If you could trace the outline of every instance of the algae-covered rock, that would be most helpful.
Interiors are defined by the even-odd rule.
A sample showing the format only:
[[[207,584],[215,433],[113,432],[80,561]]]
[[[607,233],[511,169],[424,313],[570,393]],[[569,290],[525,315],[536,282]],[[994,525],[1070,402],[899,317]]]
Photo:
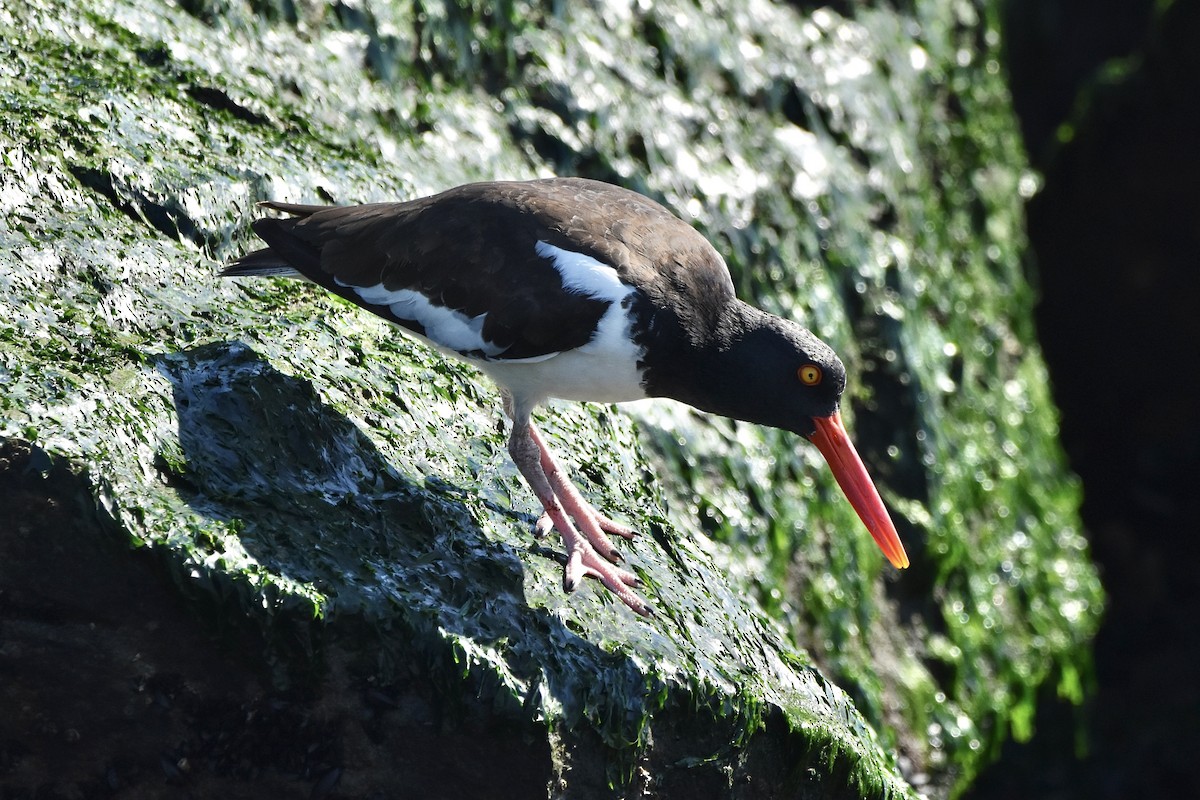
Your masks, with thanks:
[[[1076,524],[1077,487],[1064,469],[1020,267],[1020,201],[1037,187],[1016,144],[985,5],[926,3],[918,16],[862,7],[849,17],[758,3],[561,5],[184,3],[36,1],[0,9],[0,433],[32,463],[54,463],[117,541],[146,549],[195,613],[237,640],[265,691],[300,692],[326,743],[361,739],[363,714],[379,720],[364,748],[325,748],[303,768],[265,761],[257,773],[301,775],[319,793],[365,796],[404,789],[377,758],[431,730],[464,760],[505,752],[507,725],[533,748],[531,780],[551,795],[902,796],[964,785],[1009,732],[1027,735],[1035,690],[1049,680],[1077,696],[1101,595]],[[218,265],[248,248],[255,200],[358,202],[416,196],[470,180],[559,174],[606,178],[653,195],[693,222],[725,252],[741,294],[774,311],[802,318],[842,354],[852,376],[846,412],[915,559],[908,573],[890,573],[810,447],[783,434],[704,417],[676,405],[550,406],[538,420],[589,497],[641,531],[624,550],[658,614],[642,621],[592,584],[564,596],[553,543],[533,537],[534,501],[508,461],[500,406],[492,387],[341,301],[295,283],[217,281]],[[168,780],[221,774],[220,759],[171,741]],[[124,760],[162,758],[134,747]]]

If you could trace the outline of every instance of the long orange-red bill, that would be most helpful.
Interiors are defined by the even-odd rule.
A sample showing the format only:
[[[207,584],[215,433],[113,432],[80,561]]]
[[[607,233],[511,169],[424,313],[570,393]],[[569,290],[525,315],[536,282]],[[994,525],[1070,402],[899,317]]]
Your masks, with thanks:
[[[909,561],[895,528],[877,490],[847,434],[839,413],[835,411],[830,417],[815,417],[816,430],[809,438],[825,457],[839,485],[880,548],[888,559],[895,567],[903,569],[909,567]]]

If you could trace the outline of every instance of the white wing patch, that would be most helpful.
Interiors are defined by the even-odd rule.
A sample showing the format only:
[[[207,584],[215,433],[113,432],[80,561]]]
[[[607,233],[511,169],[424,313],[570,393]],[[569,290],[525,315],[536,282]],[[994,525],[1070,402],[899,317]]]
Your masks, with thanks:
[[[388,289],[382,284],[366,287],[353,286],[337,280],[338,284],[351,289],[367,303],[388,307],[397,318],[418,322],[425,331],[425,337],[437,346],[460,353],[481,353],[490,358],[501,355],[504,349],[485,339],[482,334],[486,314],[470,317],[457,310],[435,305],[419,292],[407,289]]]
[[[438,348],[475,364],[513,394],[519,404],[537,404],[549,397],[607,402],[622,402],[646,397],[639,363],[645,351],[632,341],[630,302],[636,290],[621,281],[615,269],[592,257],[538,241],[536,253],[549,260],[560,275],[565,291],[610,302],[590,340],[579,348],[521,359],[504,359],[504,348],[482,337],[486,314],[471,317],[459,311],[436,305],[421,293],[408,289],[388,289],[381,284],[365,287],[336,282],[354,291],[365,303],[389,308],[397,318],[414,321],[424,329],[423,339]]]
[[[584,254],[559,248],[542,241],[537,241],[535,249],[539,255],[550,260],[561,277],[565,290],[582,295],[619,304],[633,289],[621,281],[615,269],[608,265]]]

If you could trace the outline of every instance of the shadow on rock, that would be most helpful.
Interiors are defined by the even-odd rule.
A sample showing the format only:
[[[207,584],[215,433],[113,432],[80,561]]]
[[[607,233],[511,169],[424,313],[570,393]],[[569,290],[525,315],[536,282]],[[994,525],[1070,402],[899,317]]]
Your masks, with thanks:
[[[309,586],[327,600],[326,613],[362,613],[373,618],[397,603],[412,607],[461,608],[486,597],[490,603],[523,604],[522,565],[512,547],[489,540],[452,488],[436,482],[421,487],[399,474],[355,424],[321,400],[309,382],[285,375],[241,343],[215,343],[158,358],[157,367],[172,383],[178,416],[181,463],[162,465],[193,509],[231,526],[251,560],[245,572],[258,565],[285,580]]]

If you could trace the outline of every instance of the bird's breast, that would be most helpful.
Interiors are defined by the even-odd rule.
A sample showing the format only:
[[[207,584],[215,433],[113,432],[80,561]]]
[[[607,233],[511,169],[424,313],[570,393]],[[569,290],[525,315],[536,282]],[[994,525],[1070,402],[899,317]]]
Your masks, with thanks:
[[[625,286],[623,297],[615,299],[599,320],[591,340],[579,347],[534,360],[512,361],[501,359],[469,359],[496,382],[517,397],[535,403],[550,398],[608,403],[645,399],[647,395],[644,384],[644,347],[636,343],[632,331],[635,322],[633,314],[635,289]]]

